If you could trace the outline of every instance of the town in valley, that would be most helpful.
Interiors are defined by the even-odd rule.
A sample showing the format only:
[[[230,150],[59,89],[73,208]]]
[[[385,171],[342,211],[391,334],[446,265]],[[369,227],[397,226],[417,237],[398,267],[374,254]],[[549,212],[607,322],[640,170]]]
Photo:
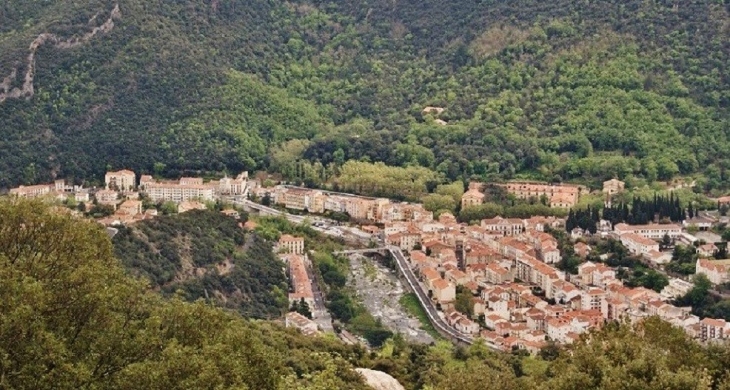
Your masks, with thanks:
[[[439,333],[454,341],[470,343],[480,339],[492,348],[505,351],[523,350],[535,355],[549,343],[569,344],[610,321],[637,322],[654,315],[680,328],[701,342],[720,342],[730,337],[730,324],[723,319],[702,318],[691,313],[693,308],[672,304],[693,289],[692,280],[669,273],[668,282],[660,291],[626,284],[620,270],[603,262],[611,253],[596,255],[592,242],[610,240],[621,244],[632,256],[659,273],[672,261],[673,247],[692,247],[697,254],[695,275],[703,274],[715,287],[730,281],[730,259],[714,259],[724,243],[699,238],[693,233],[708,232],[724,218],[717,213],[697,212],[678,221],[651,221],[645,224],[613,223],[601,217],[590,228],[576,227],[567,230],[568,218],[551,216],[512,218],[496,216],[478,221],[461,222],[449,211],[435,215],[421,204],[271,183],[249,177],[247,172],[210,181],[197,177],[184,177],[177,180],[158,180],[149,175],[138,176],[130,170],[107,172],[103,188],[88,188],[63,182],[12,188],[9,195],[24,198],[47,198],[69,206],[65,210],[78,214],[97,206],[108,211],[95,219],[110,229],[157,217],[165,207],[179,213],[208,207],[213,202],[224,202],[221,212],[238,219],[239,209],[284,217],[295,223],[306,223],[322,233],[343,239],[352,247],[352,253],[394,256],[404,286],[416,293]],[[290,303],[306,302],[311,311],[310,318],[294,311],[286,314],[286,323],[312,335],[332,331],[331,319],[317,285],[303,237],[284,234],[274,248],[288,268],[291,280]],[[537,198],[551,208],[572,209],[590,189],[578,185],[531,182],[508,182],[494,185],[517,199]],[[488,184],[471,181],[461,198],[461,209],[484,203]],[[621,180],[606,180],[601,191],[608,200],[625,190]],[[568,254],[582,260],[570,273],[558,266]],[[565,237],[573,253],[561,253],[561,237]],[[346,221],[336,222],[327,216],[346,215]],[[255,223],[248,222],[240,228],[255,229]],[[717,204],[730,203],[730,199],[720,198]],[[354,343],[358,339],[346,335]]]

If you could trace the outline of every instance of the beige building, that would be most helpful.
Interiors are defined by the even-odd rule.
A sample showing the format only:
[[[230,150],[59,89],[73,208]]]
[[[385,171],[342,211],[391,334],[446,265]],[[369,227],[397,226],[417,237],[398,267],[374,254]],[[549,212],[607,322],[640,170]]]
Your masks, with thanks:
[[[443,279],[438,279],[432,282],[432,290],[433,296],[438,302],[442,303],[451,302],[455,300],[455,285]]]
[[[721,319],[704,318],[700,322],[700,339],[703,341],[714,340],[718,340],[725,339],[730,332],[727,331],[729,330],[728,324],[725,320]]]
[[[307,198],[310,192],[307,190],[295,188],[287,188],[285,193],[283,195],[283,202],[285,207],[289,209],[296,210],[304,210],[307,208],[306,203]]]
[[[673,239],[677,237],[682,233],[682,229],[680,226],[672,224],[658,224],[636,225],[630,225],[623,223],[619,223],[614,226],[614,231],[620,236],[625,234],[632,233],[638,234],[644,237],[655,240],[661,240],[666,235]]]
[[[177,203],[193,200],[211,201],[214,200],[214,191],[212,187],[207,185],[185,185],[173,183],[146,183],[144,191],[153,202],[170,201]]]
[[[659,251],[659,246],[658,242],[635,233],[628,233],[620,235],[620,241],[631,253],[641,255],[648,255],[653,251]]]
[[[566,193],[558,193],[549,198],[549,206],[552,208],[570,208],[575,205],[577,199],[574,194]]]
[[[320,333],[318,326],[315,322],[300,314],[296,312],[288,312],[285,317],[285,327],[292,327],[300,330],[304,335],[309,336],[314,336]]]
[[[705,274],[712,284],[721,284],[730,281],[730,260],[714,260],[698,259],[696,263],[696,274]]]
[[[107,172],[105,176],[105,189],[110,190],[115,190],[123,192],[127,192],[135,190],[136,185],[136,176],[134,172],[129,170],[121,170],[114,172]]]
[[[99,190],[94,195],[98,203],[102,204],[111,205],[116,205],[118,202],[118,194],[116,191],[108,190]]]
[[[603,186],[602,190],[604,194],[611,195],[616,194],[624,190],[625,186],[625,183],[616,179],[612,179],[607,181],[603,182]]]
[[[345,211],[350,217],[354,219],[358,219],[362,220],[367,219],[368,213],[374,205],[373,201],[368,199],[358,198],[352,197],[354,198],[345,198]]]
[[[518,219],[506,219],[498,216],[494,218],[482,220],[480,226],[488,231],[500,234],[506,236],[515,236],[521,234],[524,230],[524,224],[522,220]]]
[[[325,209],[324,204],[325,206],[325,200],[326,196],[320,191],[311,191],[306,200],[307,210],[312,213],[324,213]]]
[[[118,207],[118,212],[126,214],[130,216],[135,216],[143,213],[142,206],[142,202],[137,200],[126,200]]]
[[[556,207],[571,207],[575,205],[582,193],[586,191],[585,187],[576,185],[562,184],[551,184],[540,182],[510,182],[498,185],[506,189],[508,193],[515,195],[518,199],[527,199],[532,198],[539,199],[545,195],[551,202],[556,204]],[[554,196],[561,195],[553,200]]]
[[[142,175],[140,179],[140,183],[139,185],[140,189],[145,189],[146,187],[147,186],[151,184],[155,184],[156,182],[152,176],[150,175]]]
[[[20,186],[16,188],[11,189],[9,192],[10,195],[15,196],[22,198],[33,198],[42,196],[52,193],[50,192],[54,189],[54,185],[46,184],[39,185],[25,186]]]
[[[180,178],[179,183],[181,185],[191,185],[196,186],[203,185],[203,180],[202,178],[194,177],[184,177]]]
[[[244,194],[247,185],[246,180],[248,178],[248,174],[249,173],[245,172],[240,174],[234,179],[226,176],[218,182],[218,192],[222,195],[240,195]]]
[[[288,253],[300,255],[304,254],[304,237],[297,237],[285,234],[280,237],[278,244],[278,249]]]
[[[482,204],[485,197],[485,195],[476,189],[470,189],[464,193],[461,199],[461,208],[463,209],[467,207],[477,206]]]
[[[205,204],[201,202],[197,201],[183,201],[178,204],[178,213],[182,213],[194,210],[206,210],[207,208]]]

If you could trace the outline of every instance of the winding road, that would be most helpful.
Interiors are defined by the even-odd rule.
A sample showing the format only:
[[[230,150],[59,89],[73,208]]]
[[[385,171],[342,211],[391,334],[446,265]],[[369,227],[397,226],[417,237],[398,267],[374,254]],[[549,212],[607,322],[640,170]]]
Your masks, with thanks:
[[[409,265],[407,260],[400,248],[393,246],[384,247],[352,251],[343,251],[343,253],[350,253],[377,252],[378,250],[387,249],[396,261],[397,266],[400,272],[405,278],[410,288],[416,295],[421,305],[424,309],[430,321],[436,329],[453,341],[469,345],[475,342],[474,338],[470,335],[460,332],[448,325],[440,315],[433,301],[428,297],[427,293],[419,282],[415,274]],[[306,217],[289,214],[281,211],[246,200],[237,202],[243,205],[250,208],[266,214],[283,216],[293,223],[303,223]],[[317,230],[325,234],[332,235],[342,234],[341,232],[312,226]],[[355,228],[350,228],[349,231],[358,236],[363,237],[370,237],[370,235]],[[501,350],[498,346],[485,341],[485,345],[490,348],[496,350]]]

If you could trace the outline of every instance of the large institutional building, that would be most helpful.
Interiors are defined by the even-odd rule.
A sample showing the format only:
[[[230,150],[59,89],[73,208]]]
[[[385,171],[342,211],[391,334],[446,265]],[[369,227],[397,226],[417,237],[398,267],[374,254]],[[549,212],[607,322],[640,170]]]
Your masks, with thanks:
[[[105,182],[106,190],[114,190],[124,192],[129,192],[133,191],[136,187],[136,175],[133,171],[127,170],[121,170],[114,172],[107,172],[105,176]]]

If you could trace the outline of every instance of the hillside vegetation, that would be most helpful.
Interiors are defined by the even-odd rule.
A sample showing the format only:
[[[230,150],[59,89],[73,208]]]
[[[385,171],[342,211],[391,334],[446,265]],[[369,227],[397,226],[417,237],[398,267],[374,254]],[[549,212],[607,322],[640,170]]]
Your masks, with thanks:
[[[728,188],[730,79],[730,5],[727,0],[669,1],[504,1],[369,1],[220,1],[64,0],[55,2],[8,0],[0,8],[0,94],[9,96],[15,88],[24,88],[28,65],[34,64],[33,97],[5,98],[0,105],[0,123],[4,136],[0,142],[0,186],[8,186],[60,177],[81,179],[100,178],[104,169],[128,167],[139,171],[174,176],[189,170],[211,172],[269,168],[312,184],[334,181],[347,160],[381,161],[393,166],[419,166],[432,171],[443,180],[528,178],[578,181],[593,185],[614,175],[638,184],[682,176],[700,175],[700,189],[719,192]],[[39,45],[29,63],[29,45],[43,32],[59,38]],[[80,43],[89,33],[111,19],[113,27]],[[446,108],[438,117],[420,114],[426,105]]]
[[[634,327],[626,324],[611,324],[565,350],[547,348],[536,358],[490,352],[481,342],[467,348],[441,343],[432,346],[410,345],[397,336],[385,342],[381,349],[368,353],[360,347],[347,346],[329,337],[309,338],[270,322],[246,320],[235,313],[202,302],[186,303],[178,297],[167,299],[148,289],[146,281],[132,278],[123,269],[103,228],[94,222],[75,219],[67,214],[56,214],[44,203],[2,200],[0,208],[0,387],[18,389],[191,389],[325,390],[367,388],[353,370],[356,366],[383,371],[398,379],[408,389],[459,390],[497,389],[669,389],[730,390],[730,352],[726,346],[702,346],[689,339],[682,330],[654,318]]]
[[[185,213],[159,217],[127,227],[122,227],[112,240],[116,256],[130,273],[148,280],[153,288],[167,295],[181,291],[187,300],[205,299],[253,318],[278,318],[288,306],[288,287],[283,263],[274,256],[271,244],[254,234],[245,234],[235,219],[214,211],[193,210]]]

